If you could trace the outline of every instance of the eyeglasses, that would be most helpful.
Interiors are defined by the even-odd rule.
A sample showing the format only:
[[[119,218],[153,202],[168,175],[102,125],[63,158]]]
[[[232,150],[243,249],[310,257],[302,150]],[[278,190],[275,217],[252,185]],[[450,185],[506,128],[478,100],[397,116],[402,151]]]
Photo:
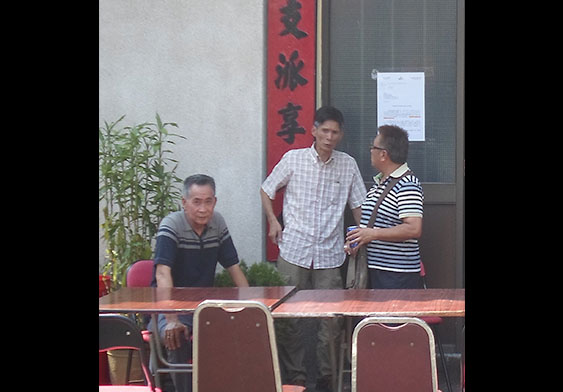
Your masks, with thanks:
[[[386,152],[386,148],[379,147],[375,146],[370,146],[370,152],[374,150],[372,149],[385,150]]]

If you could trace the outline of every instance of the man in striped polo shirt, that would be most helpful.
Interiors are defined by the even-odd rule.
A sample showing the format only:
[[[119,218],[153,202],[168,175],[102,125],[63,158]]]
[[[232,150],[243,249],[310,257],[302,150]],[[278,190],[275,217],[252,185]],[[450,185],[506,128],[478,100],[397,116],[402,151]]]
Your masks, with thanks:
[[[241,287],[248,287],[247,279],[240,268],[238,255],[224,219],[221,214],[214,210],[217,200],[215,193],[215,180],[211,177],[200,173],[187,177],[184,181],[182,204],[183,210],[170,213],[160,223],[156,238],[152,287],[210,287],[214,285],[216,267],[218,262],[228,271],[236,286]],[[165,345],[169,363],[186,363],[192,356],[190,338],[193,322],[193,314],[158,314],[158,329]],[[188,392],[192,390],[192,382],[191,373],[172,373],[172,379],[177,392]]]
[[[422,232],[423,206],[423,192],[419,179],[409,171],[407,163],[408,147],[408,133],[398,126],[385,125],[378,128],[378,133],[370,148],[372,166],[381,172],[374,177],[374,184],[368,192],[362,207],[361,228],[349,232],[346,239],[348,244],[356,243],[360,245],[367,245],[368,264],[371,288],[378,289],[386,289],[421,288],[420,267],[420,254],[418,240]],[[373,228],[366,227],[379,197],[392,179],[401,177],[381,202]],[[357,253],[359,246],[350,250]]]

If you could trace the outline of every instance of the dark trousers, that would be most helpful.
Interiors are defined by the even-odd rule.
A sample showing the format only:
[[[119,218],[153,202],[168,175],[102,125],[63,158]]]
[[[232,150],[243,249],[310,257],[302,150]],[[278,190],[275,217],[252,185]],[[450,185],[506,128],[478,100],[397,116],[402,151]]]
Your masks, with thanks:
[[[192,358],[192,343],[181,338],[181,346],[175,350],[170,350],[166,349],[167,359],[170,363],[188,363],[188,360]],[[171,373],[171,376],[176,392],[192,392],[192,373],[180,372],[182,373]],[[158,328],[161,341],[162,343],[165,338],[165,333],[164,329],[167,323],[164,314],[158,314]],[[182,314],[179,317],[179,321],[188,326],[189,329],[192,330],[193,318],[193,314],[186,315]],[[147,328],[152,331],[152,318]]]
[[[421,277],[419,272],[411,272],[407,273],[401,272],[394,272],[368,268],[369,273],[371,288],[374,289],[423,289]]]
[[[303,319],[295,318],[275,320],[276,337],[278,345],[278,351],[280,366],[285,383],[290,383],[298,381],[306,381],[307,377],[305,362],[305,344],[302,330],[305,324]],[[339,268],[319,269],[307,269],[290,263],[279,256],[277,263],[278,270],[288,285],[296,286],[298,290],[317,289],[341,289],[343,285]],[[317,334],[318,340],[316,348],[318,374],[319,378],[332,374],[329,349],[331,342],[338,342],[343,321],[339,319],[320,319]]]

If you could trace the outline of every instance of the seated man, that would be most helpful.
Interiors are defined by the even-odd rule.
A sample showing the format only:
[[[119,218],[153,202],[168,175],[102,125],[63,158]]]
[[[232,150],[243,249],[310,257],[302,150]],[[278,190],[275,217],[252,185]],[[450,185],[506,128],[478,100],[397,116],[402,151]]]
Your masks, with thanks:
[[[214,179],[206,175],[198,174],[185,178],[182,201],[183,211],[173,212],[163,219],[157,232],[154,262],[155,266],[153,277],[152,286],[165,287],[210,287],[214,285],[215,272],[218,261],[229,273],[237,287],[248,287],[247,279],[239,266],[238,256],[224,219],[219,213],[214,211],[216,203]],[[186,363],[191,356],[191,345],[189,341],[193,324],[193,314],[159,314],[158,319],[158,330],[166,348],[169,363]],[[172,378],[177,392],[192,391],[191,373],[172,373]]]

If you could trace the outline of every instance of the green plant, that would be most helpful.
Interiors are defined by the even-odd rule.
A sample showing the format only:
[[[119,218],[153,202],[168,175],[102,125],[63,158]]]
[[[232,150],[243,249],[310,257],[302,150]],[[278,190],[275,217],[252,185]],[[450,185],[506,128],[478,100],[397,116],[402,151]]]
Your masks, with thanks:
[[[183,182],[175,174],[177,162],[169,156],[173,152],[166,147],[171,144],[176,144],[169,137],[186,138],[181,135],[169,133],[166,127],[179,127],[174,123],[163,123],[157,112],[156,123],[148,122],[132,126],[120,127],[119,124],[126,115],[121,116],[118,120],[109,124],[104,120],[104,126],[99,128],[99,199],[103,207],[104,222],[102,223],[103,235],[107,246],[106,253],[107,262],[103,267],[103,274],[110,274],[112,278],[112,288],[125,286],[126,270],[136,260],[150,258],[152,254],[152,240],[158,228],[159,222],[172,211],[178,210],[181,193],[176,184]]]
[[[261,262],[252,264],[249,268],[244,260],[240,260],[240,267],[247,279],[250,286],[284,286],[286,283],[276,268],[270,262]],[[215,279],[215,286],[220,287],[232,287],[234,284],[227,269],[216,274]]]

